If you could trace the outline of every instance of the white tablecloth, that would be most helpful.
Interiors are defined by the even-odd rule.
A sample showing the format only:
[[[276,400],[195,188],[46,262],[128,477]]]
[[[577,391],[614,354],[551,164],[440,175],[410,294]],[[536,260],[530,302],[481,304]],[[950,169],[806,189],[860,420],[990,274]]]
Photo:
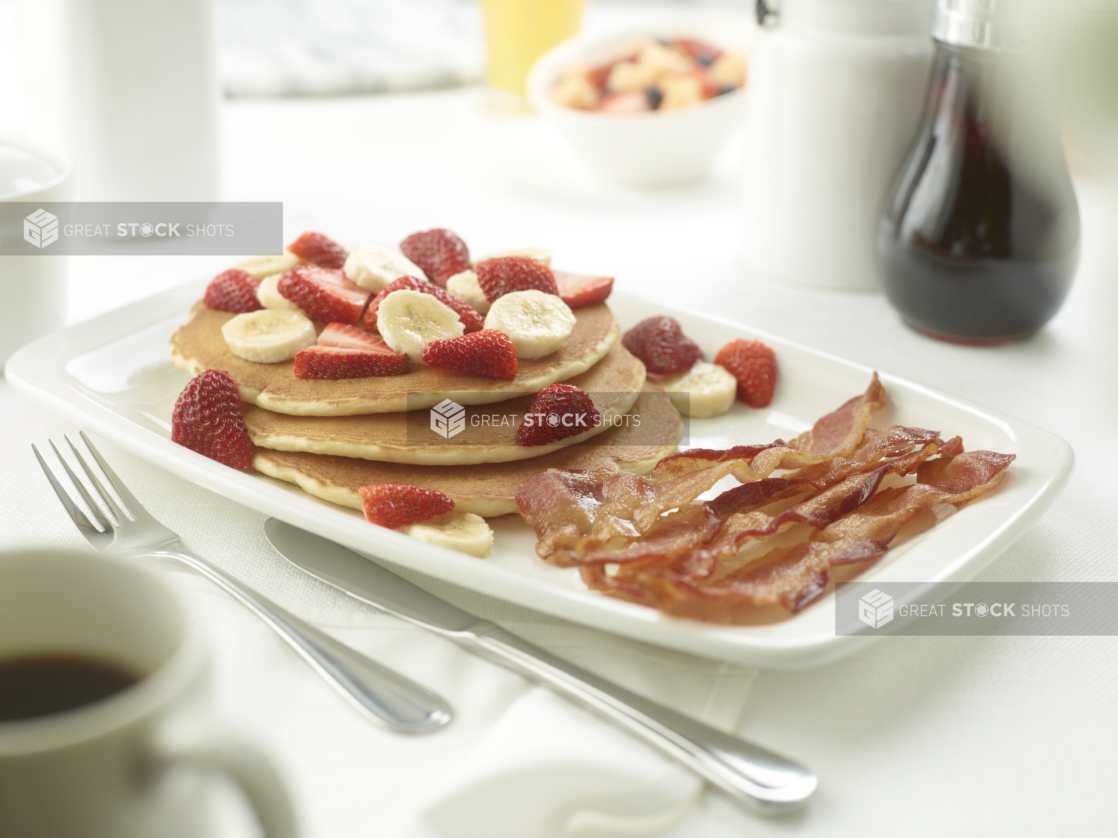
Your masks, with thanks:
[[[1114,486],[1118,291],[1117,202],[1099,183],[1080,182],[1085,237],[1082,267],[1070,299],[1055,321],[1033,341],[992,350],[938,344],[906,330],[880,295],[842,295],[786,286],[745,272],[736,262],[735,149],[730,147],[708,183],[661,193],[623,193],[591,183],[554,137],[532,118],[496,117],[483,111],[479,90],[333,100],[239,101],[227,106],[227,199],[284,201],[287,234],[317,228],[343,240],[393,240],[415,230],[444,225],[459,231],[478,252],[528,244],[550,246],[566,269],[615,272],[625,288],[732,318],[881,370],[914,379],[1026,419],[1068,438],[1079,459],[1071,483],[1052,509],[980,578],[987,580],[1118,580],[1109,514],[1118,496]],[[675,702],[810,765],[821,776],[821,789],[806,811],[786,819],[764,821],[712,792],[666,834],[673,836],[854,836],[877,830],[908,836],[979,835],[1103,835],[1118,818],[1117,641],[1113,638],[971,637],[885,639],[855,657],[807,672],[758,674],[631,645],[631,660],[612,675],[670,701],[665,685],[680,682]],[[184,573],[174,577],[204,615],[215,656],[215,708],[221,717],[261,743],[288,777],[309,838],[414,835],[413,814],[425,796],[468,768],[530,689],[521,679],[308,581],[272,554],[262,533],[263,516],[165,474],[106,443],[103,448],[136,495],[194,548],[298,613],[453,697],[459,721],[444,733],[419,739],[400,738],[360,722],[271,635],[226,598]],[[30,457],[30,445],[75,430],[0,381],[0,550],[34,545],[85,548]],[[223,258],[73,260],[67,318],[77,321],[223,267]],[[594,633],[476,594],[433,583],[448,598],[592,666],[602,659]],[[248,825],[231,815],[232,834],[252,834]],[[711,692],[713,706],[696,705],[696,694]]]

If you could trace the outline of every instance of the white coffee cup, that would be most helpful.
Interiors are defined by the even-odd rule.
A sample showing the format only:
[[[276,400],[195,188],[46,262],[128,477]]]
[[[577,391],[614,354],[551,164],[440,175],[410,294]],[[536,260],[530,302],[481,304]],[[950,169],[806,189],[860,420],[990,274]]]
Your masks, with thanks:
[[[202,642],[182,600],[161,578],[140,566],[83,552],[27,551],[0,555],[0,663],[59,655],[104,661],[140,676],[138,681],[100,700],[60,712],[0,721],[0,834],[7,838],[154,838],[195,838],[212,835],[204,793],[204,773],[192,769],[218,769],[240,785],[269,838],[292,838],[297,834],[289,799],[274,769],[255,749],[221,731],[204,718],[208,665]]]
[[[65,283],[67,256],[45,254],[4,256],[0,245],[0,367],[22,345],[63,324],[66,310]],[[72,166],[66,158],[42,147],[0,140],[0,203],[19,202],[28,203],[27,212],[34,213],[40,203],[69,200],[72,189]],[[0,242],[17,241],[23,236],[22,227],[0,228]]]

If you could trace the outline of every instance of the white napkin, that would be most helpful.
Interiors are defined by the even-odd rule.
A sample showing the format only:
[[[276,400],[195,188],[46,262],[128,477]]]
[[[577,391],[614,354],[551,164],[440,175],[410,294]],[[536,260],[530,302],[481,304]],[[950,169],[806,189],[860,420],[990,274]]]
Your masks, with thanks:
[[[537,686],[517,699],[474,751],[468,755],[420,802],[402,835],[407,838],[637,838],[662,834],[683,818],[699,798],[703,785],[697,776],[624,731],[597,718],[547,690]],[[722,729],[733,730],[739,722],[755,670],[674,653],[576,626],[535,623],[508,626],[521,634],[588,669]]]
[[[358,716],[258,619],[202,578],[183,571],[166,577],[188,597],[208,638],[214,670],[213,701],[219,719],[266,750],[286,777],[305,820],[307,838],[384,834],[406,838],[634,838],[664,833],[689,811],[702,789],[696,777],[639,740],[558,697],[421,629],[362,605],[293,568],[271,550],[262,532],[263,516],[151,466],[99,439],[97,445],[124,481],[156,517],[179,530],[188,546],[346,643],[450,698],[458,714],[446,731],[416,739],[385,731]],[[679,653],[583,627],[409,571],[402,574],[457,605],[630,690],[726,730],[737,730],[756,671]],[[0,536],[0,549],[47,547],[90,549],[65,516],[30,452],[29,444],[74,431],[70,424],[20,400],[0,380],[0,417],[12,455],[7,497],[8,522]]]

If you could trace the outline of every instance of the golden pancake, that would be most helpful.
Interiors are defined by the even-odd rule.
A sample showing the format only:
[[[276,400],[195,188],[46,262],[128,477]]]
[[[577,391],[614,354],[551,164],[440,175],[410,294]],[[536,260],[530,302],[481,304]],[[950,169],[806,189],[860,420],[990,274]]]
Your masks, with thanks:
[[[276,413],[252,405],[241,408],[252,440],[259,447],[427,466],[494,463],[538,457],[591,438],[630,412],[645,380],[645,367],[618,342],[598,364],[566,382],[588,392],[602,416],[602,421],[583,432],[553,444],[527,447],[516,444],[515,436],[528,411],[533,394],[491,405],[465,407],[459,421],[461,429],[446,437],[432,429],[432,419],[442,417],[434,411],[328,417],[295,416]],[[457,403],[451,407],[457,413],[461,404],[455,392],[442,394]]]
[[[658,461],[674,451],[683,429],[682,419],[658,383],[648,382],[629,415],[639,418],[639,424],[628,422],[609,429],[587,443],[571,446],[541,457],[512,462],[462,466],[413,466],[299,452],[288,452],[257,448],[253,467],[265,475],[296,484],[309,494],[343,506],[361,509],[357,488],[376,483],[402,483],[435,489],[453,497],[456,510],[491,517],[516,512],[515,494],[522,482],[550,468],[595,470],[606,469],[646,474]]]
[[[576,376],[592,367],[616,342],[620,331],[608,307],[603,304],[577,310],[574,330],[559,350],[541,359],[519,361],[519,372],[513,380],[495,380],[427,366],[414,366],[406,375],[337,380],[296,379],[293,360],[268,365],[246,361],[231,353],[220,330],[235,314],[213,310],[198,302],[191,311],[191,319],[172,336],[172,362],[194,375],[213,368],[227,371],[239,386],[242,400],[279,413],[306,416],[339,416],[376,413],[393,413],[432,407],[445,399],[447,393],[458,393],[464,401],[459,404],[489,404],[537,391],[550,384]]]

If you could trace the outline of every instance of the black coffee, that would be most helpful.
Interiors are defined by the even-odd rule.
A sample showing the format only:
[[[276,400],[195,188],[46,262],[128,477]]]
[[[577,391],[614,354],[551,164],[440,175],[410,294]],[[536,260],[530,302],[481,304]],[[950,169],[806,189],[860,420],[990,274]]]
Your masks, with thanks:
[[[97,659],[72,656],[50,656],[42,655],[0,661],[0,723],[67,711],[102,700],[134,684],[139,680],[138,676],[117,664]]]

